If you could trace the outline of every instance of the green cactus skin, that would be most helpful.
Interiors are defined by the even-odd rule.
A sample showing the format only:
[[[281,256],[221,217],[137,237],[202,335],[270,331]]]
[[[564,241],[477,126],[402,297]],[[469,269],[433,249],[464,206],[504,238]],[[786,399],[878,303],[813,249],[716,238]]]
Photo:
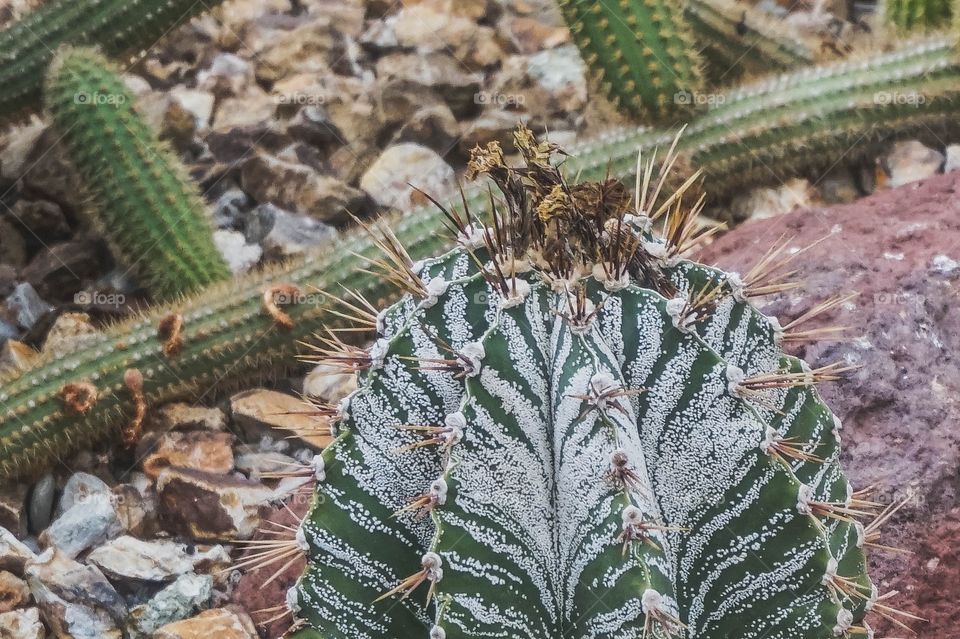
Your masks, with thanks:
[[[743,74],[752,75],[786,71],[814,64],[817,60],[815,43],[799,36],[782,27],[779,22],[748,5],[727,0],[686,0],[685,15],[698,44],[705,62],[707,76],[719,84],[728,84]]]
[[[48,74],[45,97],[47,109],[89,197],[85,207],[89,218],[109,241],[119,262],[138,273],[140,283],[157,298],[163,299],[199,290],[215,282],[231,278],[231,270],[213,242],[211,225],[202,198],[172,150],[162,143],[137,112],[132,94],[127,90],[117,70],[95,51],[87,49],[65,49],[53,62]]]
[[[949,28],[953,14],[953,0],[881,0],[879,12],[884,22],[895,30],[904,32],[945,29]]]
[[[287,595],[287,604],[307,627],[294,637],[336,639],[526,637],[754,639],[823,639],[869,632],[862,619],[878,594],[865,573],[864,526],[829,514],[816,504],[848,504],[853,493],[838,463],[840,422],[821,401],[806,364],[782,354],[780,324],[750,306],[742,278],[675,257],[668,243],[648,233],[649,218],[628,214],[632,200],[610,183],[571,187],[576,208],[550,190],[556,182],[537,154],[527,152],[525,169],[498,181],[514,203],[499,222],[504,240],[492,254],[478,226],[467,227],[452,251],[421,263],[422,295],[408,295],[379,315],[378,336],[358,374],[358,389],[339,404],[338,438],[307,469],[317,478],[315,502],[293,540],[310,558],[305,573]],[[796,386],[752,393],[749,378],[777,371],[800,371],[809,378]],[[686,305],[706,285],[719,291],[707,316],[694,322]],[[786,440],[818,458],[781,455]],[[442,371],[417,364],[452,357],[456,364]],[[615,238],[633,242],[614,268]]]
[[[0,85],[5,89],[0,96],[0,118],[13,118],[22,113],[39,109],[44,75],[59,46],[64,45],[97,45],[109,56],[118,58],[150,48],[169,31],[221,1],[201,2],[194,0],[49,0],[40,7],[0,32]]]
[[[953,38],[928,38],[905,44],[893,52],[812,67],[754,83],[728,92],[688,127],[682,144],[693,166],[704,168],[708,190],[720,201],[746,187],[779,182],[798,175],[819,173],[843,162],[853,162],[875,157],[895,139],[914,138],[936,145],[957,137],[960,102],[960,67]]]
[[[643,120],[679,119],[679,115],[690,110],[690,100],[676,99],[678,95],[693,95],[699,90],[702,82],[700,64],[693,40],[679,4],[670,0],[559,0],[561,10],[577,44],[594,77],[599,78],[603,91],[618,107]]]
[[[0,481],[34,474],[88,445],[115,439],[119,429],[130,421],[135,408],[123,384],[124,372],[133,366],[143,372],[145,397],[152,406],[183,397],[196,398],[289,369],[298,350],[297,344],[336,319],[323,312],[324,299],[308,294],[315,288],[332,290],[341,284],[376,300],[384,300],[391,291],[382,281],[359,270],[363,263],[352,254],[371,254],[373,245],[364,234],[346,237],[323,256],[219,284],[156,307],[144,316],[117,324],[104,333],[80,341],[75,352],[64,357],[40,356],[27,371],[0,380]],[[636,143],[665,147],[671,139],[659,134],[623,130],[608,133],[581,147],[570,168],[588,175],[601,175],[611,154],[636,157]],[[449,241],[442,232],[443,215],[432,206],[411,211],[393,226],[399,239],[415,258],[435,254],[446,247]],[[278,283],[292,283],[306,295],[302,304],[284,307],[293,320],[293,329],[282,329],[262,308],[263,291]],[[65,386],[88,380],[103,394],[86,413],[79,416],[66,411],[60,394]],[[167,339],[158,333],[162,319],[179,314],[183,316],[183,349],[175,358],[164,354]],[[486,190],[477,188],[467,191],[467,204],[480,215],[489,208]]]

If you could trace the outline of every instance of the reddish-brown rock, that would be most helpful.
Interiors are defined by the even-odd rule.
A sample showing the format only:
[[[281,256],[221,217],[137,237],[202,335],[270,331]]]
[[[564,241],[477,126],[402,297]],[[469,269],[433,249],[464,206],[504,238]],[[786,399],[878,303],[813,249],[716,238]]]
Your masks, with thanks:
[[[791,237],[790,246],[801,247],[826,238],[795,260],[803,293],[792,292],[771,300],[762,310],[785,321],[799,316],[817,302],[846,291],[859,292],[859,297],[838,311],[811,323],[809,328],[827,324],[852,326],[852,340],[801,345],[793,351],[814,366],[841,360],[860,367],[840,382],[820,388],[825,399],[843,421],[843,462],[855,488],[876,485],[876,500],[886,503],[909,498],[909,502],[884,529],[883,542],[915,552],[911,555],[871,553],[872,576],[882,591],[899,590],[903,593],[889,602],[931,621],[913,624],[922,639],[960,639],[960,567],[956,550],[960,542],[960,367],[960,199],[960,171],[873,195],[850,205],[797,211],[781,217],[745,224],[716,241],[699,255],[702,261],[745,273],[781,234]],[[904,636],[903,630],[878,620],[877,636]]]

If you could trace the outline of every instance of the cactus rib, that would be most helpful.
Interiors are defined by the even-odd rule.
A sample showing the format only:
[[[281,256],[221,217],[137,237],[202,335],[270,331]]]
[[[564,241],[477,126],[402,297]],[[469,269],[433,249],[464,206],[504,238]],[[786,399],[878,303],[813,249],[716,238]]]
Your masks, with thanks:
[[[0,118],[13,117],[22,112],[36,109],[40,103],[44,73],[59,47],[63,45],[98,45],[108,56],[115,57],[138,53],[154,45],[157,40],[174,28],[217,3],[194,0],[50,0],[0,32],[0,86],[5,87],[0,99]]]
[[[55,59],[48,73],[45,100],[55,128],[60,132],[72,164],[81,176],[84,189],[89,195],[85,208],[100,233],[108,239],[119,262],[137,273],[141,284],[157,298],[169,298],[181,293],[189,293],[231,277],[230,268],[213,243],[211,226],[202,199],[172,150],[160,141],[136,111],[132,94],[127,90],[117,70],[95,51],[84,49],[64,49]]]

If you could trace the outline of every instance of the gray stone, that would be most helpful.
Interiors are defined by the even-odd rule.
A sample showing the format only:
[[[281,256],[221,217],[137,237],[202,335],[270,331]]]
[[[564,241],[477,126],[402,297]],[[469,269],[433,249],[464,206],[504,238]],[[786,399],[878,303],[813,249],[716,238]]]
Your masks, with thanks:
[[[32,533],[37,534],[49,525],[53,512],[56,489],[56,483],[52,474],[47,474],[35,483],[32,488],[28,504],[28,510],[29,528]]]
[[[396,142],[411,142],[425,146],[444,155],[456,146],[460,131],[460,127],[450,108],[444,104],[437,104],[420,109],[413,116],[398,132],[396,138]]]
[[[236,231],[221,230],[214,231],[213,238],[215,244],[234,273],[244,273],[259,262],[262,256],[262,248],[255,244],[248,244],[243,234]]]
[[[435,197],[441,197],[453,190],[456,185],[454,171],[436,152],[426,147],[410,143],[402,143],[387,148],[361,178],[360,185],[379,205],[401,209],[408,209],[415,201],[420,201],[422,196],[416,198],[413,186]]]
[[[40,620],[39,609],[33,608],[20,609],[0,614],[0,639],[46,639],[46,630]]]
[[[23,576],[25,564],[36,557],[35,553],[18,539],[7,529],[0,527],[0,570],[8,571],[19,576]]]
[[[269,204],[264,204],[257,208],[264,210],[268,208],[273,219],[269,232],[261,240],[263,247],[270,259],[281,259],[299,254],[316,252],[328,246],[337,236],[336,229],[312,217],[289,212]]]
[[[83,503],[78,502],[52,522],[39,536],[40,543],[46,548],[53,547],[59,549],[66,556],[71,558],[122,533],[123,529],[109,496],[94,496]]]
[[[125,534],[93,550],[87,557],[87,563],[95,565],[105,574],[113,580],[152,582],[169,582],[182,575],[193,572],[205,572],[212,568],[227,566],[230,562],[230,556],[222,546],[215,545],[205,550],[200,550],[182,543],[164,540],[145,541]]]
[[[82,472],[77,472],[70,477],[64,486],[61,497],[55,512],[55,517],[61,516],[75,505],[80,504],[89,504],[96,500],[109,502],[112,494],[110,486],[96,476]]]
[[[406,53],[392,53],[381,58],[376,64],[376,73],[379,80],[385,82],[395,79],[407,81],[428,91],[436,91],[444,100],[458,118],[470,117],[480,111],[476,99],[482,85],[482,76],[471,72],[451,56],[441,53],[432,53],[425,55]]]
[[[238,188],[232,188],[224,192],[214,203],[214,225],[218,228],[236,230],[241,226],[244,214],[253,206],[254,202],[245,192]]]
[[[55,549],[49,549],[26,565],[26,578],[33,596],[47,624],[56,636],[78,639],[120,639],[122,635],[121,627],[127,615],[127,608],[123,599],[99,570],[95,567],[82,565]]]
[[[895,187],[927,178],[936,174],[944,163],[944,156],[939,152],[924,145],[916,140],[908,140],[895,143],[891,151],[882,161],[889,176],[889,187]]]
[[[946,173],[960,168],[960,145],[956,144],[951,144],[946,147],[946,156],[943,170]]]
[[[132,639],[145,639],[152,636],[161,626],[190,617],[212,600],[213,588],[213,578],[208,575],[199,575],[188,573],[180,576],[172,583],[163,589],[146,603],[135,607],[130,612],[128,627]]]
[[[25,330],[30,329],[43,315],[52,310],[52,306],[43,300],[31,284],[24,282],[16,286],[5,302],[8,309],[15,314],[18,325]]]

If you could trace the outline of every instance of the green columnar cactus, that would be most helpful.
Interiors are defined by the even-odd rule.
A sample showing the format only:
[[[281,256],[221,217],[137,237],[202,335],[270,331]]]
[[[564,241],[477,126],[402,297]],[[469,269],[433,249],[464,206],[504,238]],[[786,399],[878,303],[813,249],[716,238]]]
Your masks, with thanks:
[[[881,0],[879,12],[884,22],[895,30],[904,31],[945,29],[949,27],[953,13],[953,0]]]
[[[408,282],[406,296],[376,316],[377,339],[369,350],[321,351],[321,358],[358,373],[358,389],[339,405],[338,439],[301,472],[317,477],[315,502],[291,543],[307,552],[310,563],[286,602],[306,627],[298,636],[329,639],[526,637],[532,639],[645,637],[823,639],[869,632],[862,619],[878,596],[865,572],[864,527],[854,519],[859,504],[838,464],[840,422],[821,401],[812,384],[836,373],[832,367],[815,370],[781,352],[782,327],[747,302],[764,289],[763,273],[729,274],[682,259],[694,208],[668,207],[665,240],[650,233],[652,218],[616,180],[569,184],[549,160],[554,149],[520,132],[516,141],[526,166],[508,169],[497,144],[475,153],[470,168],[495,180],[506,203],[489,230],[455,216],[459,246],[445,254],[399,269]]]
[[[617,105],[633,115],[644,119],[661,120],[668,116],[675,117],[691,105],[691,100],[701,86],[701,65],[693,40],[679,4],[670,0],[559,0],[562,12],[577,44],[594,77],[599,78],[604,93]]]
[[[158,140],[155,134],[136,111],[134,100],[117,71],[100,54],[88,49],[65,49],[54,61],[49,70],[45,96],[46,106],[89,196],[86,208],[89,217],[110,242],[119,262],[137,273],[142,284],[156,297],[165,298],[198,290],[210,284],[231,277],[230,269],[213,243],[211,226],[202,199],[172,150]]]
[[[104,333],[77,341],[76,351],[61,358],[42,354],[25,372],[0,378],[0,482],[35,473],[93,443],[119,439],[118,433],[135,418],[136,404],[126,390],[124,375],[131,367],[142,371],[144,394],[150,406],[185,397],[195,398],[235,387],[249,379],[259,379],[289,370],[299,342],[337,319],[322,312],[326,301],[310,291],[344,286],[379,302],[392,294],[391,286],[359,269],[362,263],[354,254],[372,254],[373,247],[367,236],[352,235],[332,247],[325,256],[238,278],[157,306],[143,316],[117,324]],[[670,140],[661,134],[624,130],[612,131],[582,146],[570,166],[591,175],[602,173],[610,156],[636,156],[636,146],[666,146]],[[437,230],[442,228],[444,217],[434,206],[411,211],[393,225],[397,236],[415,258],[433,255],[447,246],[448,240]],[[467,191],[466,202],[477,213],[489,210],[487,191],[478,188]],[[264,294],[271,293],[280,300],[292,298],[299,303],[278,308],[289,316],[289,322],[264,305]],[[75,398],[82,391],[94,396],[88,406]],[[287,285],[292,285],[299,291],[295,296]]]
[[[687,128],[682,146],[694,165],[705,170],[708,190],[720,200],[746,187],[779,182],[794,176],[827,170],[841,163],[876,157],[893,139],[914,137],[936,145],[957,137],[960,102],[960,66],[953,38],[931,38],[906,43],[893,52],[812,67],[740,87],[724,94]]]
[[[707,75],[716,82],[727,84],[744,73],[752,75],[775,72],[781,72],[813,64],[817,59],[815,43],[791,32],[774,19],[744,3],[737,3],[730,0],[686,0],[685,15],[699,46],[707,67]]]
[[[60,45],[98,45],[107,55],[115,57],[138,53],[153,46],[155,42],[175,27],[217,4],[220,0],[205,2],[194,0],[49,0],[36,10],[0,32],[0,84],[4,89],[0,97],[0,119],[15,116],[19,113],[39,108],[44,74]]]

